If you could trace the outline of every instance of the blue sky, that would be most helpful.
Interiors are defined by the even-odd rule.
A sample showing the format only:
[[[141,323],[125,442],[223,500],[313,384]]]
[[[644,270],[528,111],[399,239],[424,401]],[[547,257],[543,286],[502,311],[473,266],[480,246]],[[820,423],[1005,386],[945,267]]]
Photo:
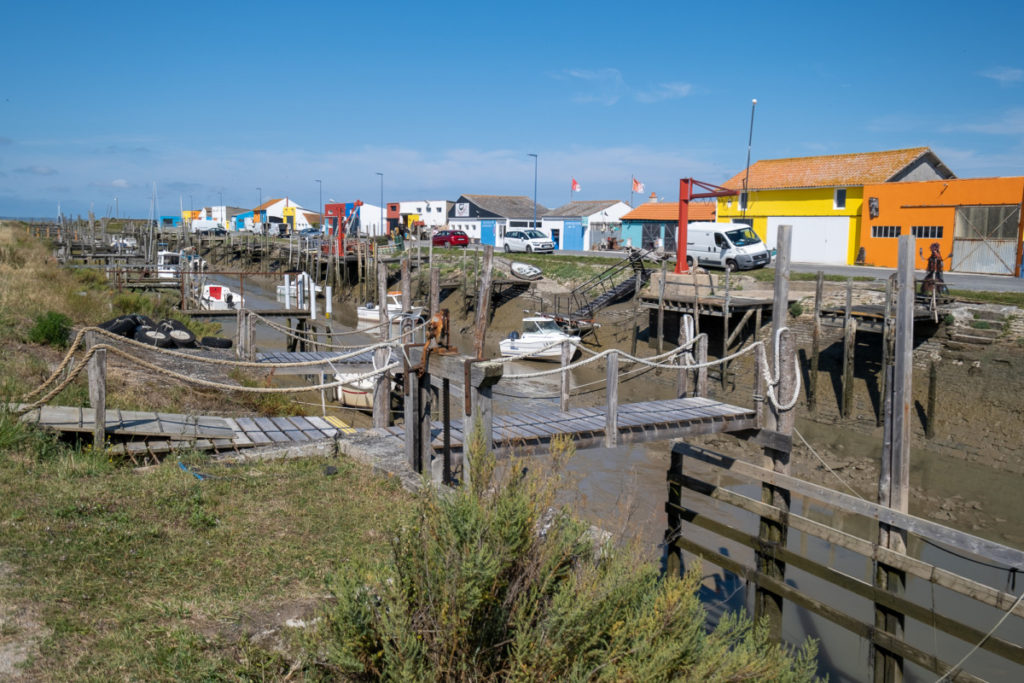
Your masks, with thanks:
[[[961,2],[720,4],[595,2],[448,3],[214,2],[24,2],[5,5],[4,55],[0,64],[0,216],[53,216],[59,200],[67,213],[112,213],[146,217],[155,181],[160,213],[220,203],[250,207],[265,198],[285,196],[313,209],[322,178],[324,199],[380,201],[379,171],[384,173],[384,200],[455,199],[462,193],[533,195],[534,164],[528,153],[538,153],[538,202],[552,208],[568,201],[571,177],[582,185],[574,199],[629,199],[631,176],[670,201],[682,176],[719,184],[745,166],[752,97],[757,99],[752,160],[930,146],[959,177],[1024,175],[1024,58],[1007,27],[1021,26],[1024,10],[1018,3]]]

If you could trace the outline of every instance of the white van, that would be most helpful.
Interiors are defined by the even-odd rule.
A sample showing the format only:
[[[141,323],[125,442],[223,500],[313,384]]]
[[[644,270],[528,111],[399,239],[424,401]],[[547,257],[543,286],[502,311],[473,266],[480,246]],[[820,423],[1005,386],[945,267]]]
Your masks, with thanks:
[[[704,222],[692,222],[687,226],[687,265],[692,268],[695,263],[702,266],[710,265],[734,270],[738,269],[746,270],[764,267],[770,263],[771,256],[765,245],[753,230],[747,224]]]

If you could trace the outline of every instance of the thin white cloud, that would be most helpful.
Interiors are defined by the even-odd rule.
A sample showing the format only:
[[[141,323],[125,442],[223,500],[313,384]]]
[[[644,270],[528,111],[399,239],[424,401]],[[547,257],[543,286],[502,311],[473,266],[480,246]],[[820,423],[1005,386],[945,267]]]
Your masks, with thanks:
[[[968,132],[995,135],[1024,135],[1024,109],[1019,108],[1006,111],[1000,118],[991,121],[959,124],[946,127],[943,132]]]
[[[31,165],[33,166],[21,167],[13,170],[15,173],[29,175],[35,175],[46,176],[55,175],[59,172],[52,167],[39,165]]]
[[[573,69],[566,69],[554,75],[555,79],[578,81],[587,86],[587,90],[575,92],[572,96],[573,101],[581,103],[597,103],[611,106],[616,103],[628,89],[620,71],[614,68],[590,69]]]
[[[101,188],[126,189],[134,187],[134,185],[126,180],[121,178],[110,181],[100,182],[96,181],[88,183],[90,187]]]
[[[680,82],[666,82],[653,85],[644,89],[633,88],[627,83],[620,70],[610,67],[597,69],[585,69],[575,68],[565,69],[552,75],[557,80],[575,81],[586,86],[586,90],[578,91],[571,95],[573,101],[580,103],[597,103],[609,106],[617,103],[624,97],[628,96],[640,103],[654,103],[683,98],[691,94],[693,90],[692,84]]]
[[[669,100],[683,98],[691,94],[693,88],[691,84],[678,82],[670,82],[658,84],[644,91],[638,91],[635,95],[636,100],[643,103],[654,103]]]
[[[1001,66],[989,69],[981,73],[983,77],[994,80],[1005,86],[1024,81],[1024,70],[1017,68]]]

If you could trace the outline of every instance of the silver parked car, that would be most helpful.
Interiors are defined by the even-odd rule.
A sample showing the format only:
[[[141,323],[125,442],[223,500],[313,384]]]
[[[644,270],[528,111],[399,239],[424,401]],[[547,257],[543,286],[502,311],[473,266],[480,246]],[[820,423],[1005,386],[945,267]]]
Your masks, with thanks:
[[[504,240],[504,250],[507,252],[553,252],[555,245],[551,238],[540,231],[533,229],[527,230],[514,230],[506,232]]]

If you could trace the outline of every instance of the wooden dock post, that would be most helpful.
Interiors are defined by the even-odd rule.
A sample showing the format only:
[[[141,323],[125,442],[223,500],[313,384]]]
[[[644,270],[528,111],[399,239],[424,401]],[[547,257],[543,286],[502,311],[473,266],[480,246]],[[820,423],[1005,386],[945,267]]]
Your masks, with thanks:
[[[822,304],[824,276],[823,271],[818,271],[816,279],[812,335],[812,346],[810,366],[808,374],[809,379],[807,390],[808,408],[812,414],[816,413],[817,405],[817,394],[821,337],[820,313]]]
[[[791,333],[780,335],[779,331],[786,326],[788,300],[792,225],[779,225],[778,232],[775,280],[772,317],[773,344],[779,344],[779,380],[774,389],[776,400],[782,403],[789,400],[795,387],[796,371],[793,337]],[[789,474],[790,448],[781,446],[793,431],[795,415],[793,410],[781,411],[768,402],[763,420],[764,431],[774,432],[773,447],[764,447],[763,466],[781,474]],[[766,550],[755,553],[758,571],[780,582],[785,583],[785,563],[775,555],[773,548],[785,549],[788,536],[788,526],[763,516],[760,520],[759,543]],[[781,639],[783,596],[758,586],[755,597],[755,618],[767,618],[774,639]],[[784,519],[790,508],[790,492],[780,487],[762,484],[762,502],[779,508]]]
[[[411,311],[411,286],[409,262],[408,258],[403,258],[400,263],[401,292],[401,301],[403,314]]]
[[[491,291],[491,281],[493,258],[493,245],[484,245],[483,271],[478,280],[479,286],[476,304],[474,340],[474,354],[477,359],[482,359],[484,355],[484,347],[489,314]]]
[[[247,357],[246,342],[245,336],[246,330],[244,309],[239,308],[236,313],[236,319],[235,350],[237,358],[242,359]]]
[[[569,410],[570,401],[571,379],[570,372],[568,368],[575,348],[574,344],[568,341],[563,341],[561,345],[561,366],[562,370],[560,374],[560,410],[564,412]]]
[[[373,428],[383,428],[390,425],[390,410],[391,376],[389,372],[378,375],[374,386],[373,407]],[[387,278],[386,265],[378,262],[377,274],[378,288],[381,304],[379,308],[379,320],[382,340],[388,339],[390,330],[386,305]],[[379,368],[386,366],[388,355],[388,348],[379,348],[374,351],[374,365]]]
[[[844,334],[842,376],[842,394],[841,417],[846,418],[851,417],[853,412],[854,392],[854,377],[856,331],[856,321],[852,317],[852,278],[848,278],[847,283],[843,330]]]
[[[937,396],[938,374],[936,362],[932,360],[929,366],[929,377],[925,434],[926,438],[931,439],[935,437],[935,429],[937,414]]]
[[[697,362],[699,366],[697,370],[697,378],[696,395],[700,397],[706,397],[708,394],[708,370],[707,366],[708,352],[708,338],[706,334],[698,336],[697,347]]]
[[[879,374],[879,393],[880,399],[876,419],[876,426],[882,426],[884,421],[884,408],[885,398],[887,394],[888,378],[887,368],[892,364],[892,339],[893,325],[891,320],[893,311],[893,297],[897,274],[893,274],[886,280],[886,289],[882,337],[882,355],[881,370]]]
[[[430,274],[429,311],[431,316],[437,313],[440,308],[440,267],[430,267]]]
[[[691,345],[693,338],[693,317],[681,312],[678,316],[679,324],[677,343],[681,350],[675,357],[675,362],[681,366],[677,372],[677,383],[676,392],[677,398],[684,398],[688,392],[689,378],[689,370],[686,366],[687,360],[693,358],[693,349]]]
[[[618,350],[612,350],[607,357],[606,380],[606,409],[605,446],[609,448],[618,446],[618,429],[617,425],[618,399]]]
[[[430,414],[430,374],[426,369],[422,375],[404,359],[403,382],[405,386],[403,405],[404,421],[405,452],[408,464],[413,471],[422,474],[430,465],[431,451]]]
[[[663,353],[664,347],[664,306],[667,266],[667,260],[663,260],[661,264],[661,268],[659,286],[659,293],[657,319],[657,351],[659,355]]]
[[[500,380],[503,370],[502,364],[489,362],[481,363],[467,361],[468,368],[465,374],[468,384],[464,390],[469,399],[469,409],[467,416],[471,427],[466,432],[467,439],[465,443],[469,444],[477,439],[476,431],[480,430],[479,439],[487,449],[493,448],[493,386]],[[463,453],[463,483],[470,483],[470,465],[467,453]]]
[[[93,450],[102,451],[105,447],[105,425],[106,381],[106,349],[97,349],[93,354],[87,365],[88,388],[90,404],[94,411]],[[86,345],[89,349],[99,343],[99,337],[94,333],[87,333]]]
[[[723,325],[721,358],[728,357],[729,339],[730,306],[731,290],[731,269],[726,267],[724,275],[725,281],[725,292],[723,302],[722,315]],[[720,370],[721,376],[721,384],[723,388],[726,386],[728,370],[728,362],[722,361]]]
[[[886,415],[879,485],[879,503],[904,513],[909,510],[909,484],[912,401],[914,297],[914,255],[915,239],[911,234],[899,237],[898,253],[897,294],[894,363],[891,373],[891,389],[886,395]],[[874,644],[874,680],[897,683],[903,679],[903,657]],[[876,602],[875,607],[875,627],[902,641],[904,631],[905,616]],[[880,562],[876,564],[876,584],[887,591],[899,594],[905,591],[905,572]],[[881,522],[879,526],[879,546],[906,554],[906,531]]]

